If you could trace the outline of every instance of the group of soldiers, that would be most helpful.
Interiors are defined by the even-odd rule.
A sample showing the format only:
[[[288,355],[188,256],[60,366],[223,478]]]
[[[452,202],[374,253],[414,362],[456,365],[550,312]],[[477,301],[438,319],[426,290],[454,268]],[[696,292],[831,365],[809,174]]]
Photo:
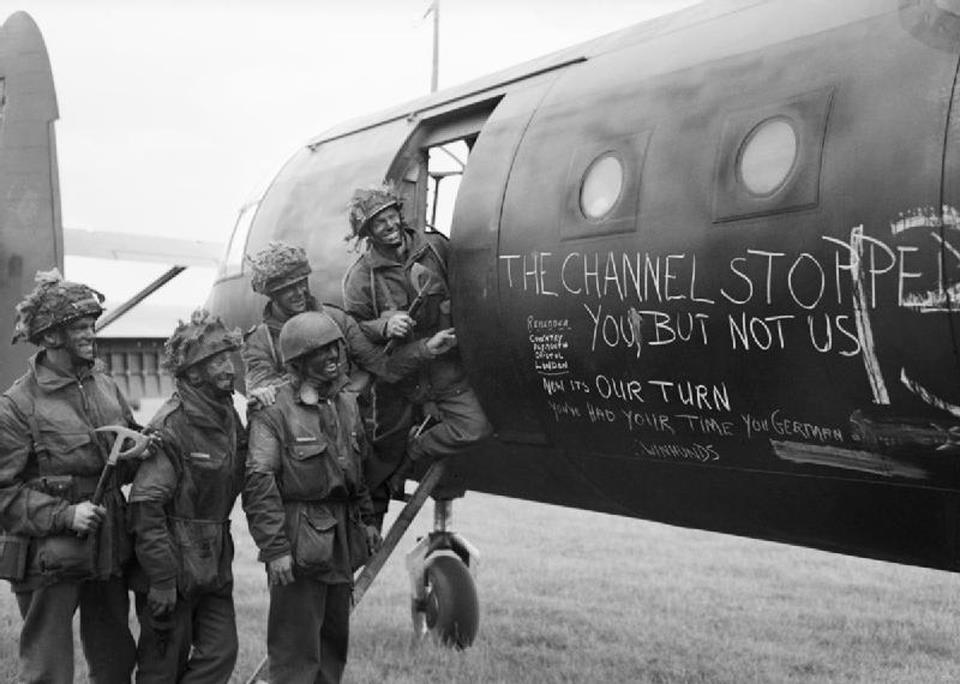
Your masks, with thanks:
[[[86,285],[64,281],[57,272],[39,273],[36,289],[17,307],[17,340],[39,346],[24,375],[0,397],[0,576],[11,582],[23,621],[19,647],[21,682],[73,682],[72,617],[79,607],[81,641],[92,683],[129,682],[135,668],[137,682],[228,682],[239,650],[230,571],[234,554],[229,517],[239,495],[268,578],[267,648],[274,682],[339,682],[347,657],[353,574],[379,546],[383,516],[392,493],[415,465],[455,454],[487,437],[491,428],[462,370],[450,316],[446,239],[437,233],[418,233],[403,221],[401,200],[390,186],[358,190],[350,203],[350,238],[366,246],[344,278],[344,309],[318,303],[309,291],[310,266],[303,248],[274,241],[250,260],[253,290],[268,297],[261,322],[244,336],[201,309],[177,327],[164,346],[163,366],[175,379],[176,390],[144,429],[136,424],[126,399],[95,358],[95,326],[104,297]],[[111,470],[109,424],[136,429],[149,437]],[[249,406],[246,428],[233,405],[236,351],[242,352]],[[141,629],[136,643],[128,623],[130,589]]]

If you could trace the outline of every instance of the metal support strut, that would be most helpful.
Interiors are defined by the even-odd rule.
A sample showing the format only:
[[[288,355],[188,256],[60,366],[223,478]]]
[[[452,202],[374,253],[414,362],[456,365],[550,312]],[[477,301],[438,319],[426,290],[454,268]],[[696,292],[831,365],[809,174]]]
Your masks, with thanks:
[[[446,463],[442,460],[431,465],[417,488],[391,527],[383,541],[381,548],[370,558],[361,571],[355,581],[353,593],[353,608],[359,603],[409,527],[444,474]]]

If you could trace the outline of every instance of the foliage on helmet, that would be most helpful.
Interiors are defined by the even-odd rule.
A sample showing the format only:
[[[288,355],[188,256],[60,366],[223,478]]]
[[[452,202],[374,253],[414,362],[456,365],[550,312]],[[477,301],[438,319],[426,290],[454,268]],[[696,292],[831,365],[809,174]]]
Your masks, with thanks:
[[[339,326],[325,312],[309,311],[292,317],[285,322],[280,332],[279,341],[282,362],[286,364],[303,355],[311,352],[337,340],[343,340],[343,335]]]
[[[252,257],[246,257],[252,269],[252,288],[255,292],[268,296],[272,293],[307,277],[312,272],[305,251],[302,247],[295,246],[279,241],[270,241],[268,245]]]
[[[351,229],[351,234],[345,239],[350,240],[362,238],[369,221],[382,211],[393,206],[398,211],[402,211],[402,200],[395,186],[388,182],[380,186],[357,189],[354,193],[348,206]]]
[[[228,330],[219,317],[212,315],[204,309],[197,309],[191,315],[189,322],[180,321],[173,334],[165,342],[161,367],[177,377],[188,368],[223,351],[234,351],[240,348],[242,340],[240,329]]]
[[[38,345],[41,334],[53,328],[64,325],[86,316],[99,317],[103,311],[104,295],[86,285],[63,280],[59,270],[55,268],[49,271],[38,271],[35,276],[36,287],[16,308],[17,318],[12,342],[29,341]]]

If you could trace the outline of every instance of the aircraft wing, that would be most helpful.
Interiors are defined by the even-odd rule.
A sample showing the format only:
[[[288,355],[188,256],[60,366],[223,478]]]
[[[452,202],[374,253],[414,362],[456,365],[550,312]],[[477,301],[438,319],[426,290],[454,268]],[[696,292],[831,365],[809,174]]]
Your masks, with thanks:
[[[67,255],[115,260],[149,262],[186,267],[191,266],[215,267],[223,253],[223,245],[219,243],[181,239],[152,235],[76,229],[64,229],[64,250]]]

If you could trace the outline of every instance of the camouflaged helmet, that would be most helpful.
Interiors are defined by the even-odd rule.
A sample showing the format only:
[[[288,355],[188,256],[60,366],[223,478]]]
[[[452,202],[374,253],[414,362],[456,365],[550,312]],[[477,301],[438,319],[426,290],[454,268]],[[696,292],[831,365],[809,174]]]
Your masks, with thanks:
[[[189,322],[180,321],[173,334],[165,343],[161,366],[175,376],[181,375],[186,369],[223,351],[234,351],[240,349],[242,337],[239,329],[228,330],[219,317],[211,315],[205,309],[199,309],[193,312]]]
[[[57,268],[50,271],[38,271],[35,277],[36,287],[16,308],[17,319],[12,343],[26,340],[38,345],[42,333],[86,316],[99,317],[103,312],[104,295],[86,285],[65,281]]]
[[[251,266],[253,272],[251,284],[254,291],[267,296],[283,288],[308,277],[312,270],[308,262],[306,253],[303,248],[294,246],[278,241],[271,241],[266,247],[261,250],[253,257],[247,257],[248,262]]]
[[[334,341],[344,339],[341,329],[326,313],[313,311],[309,311],[293,316],[285,322],[280,332],[279,341],[282,362],[286,364],[299,357],[322,347]]]
[[[398,212],[402,211],[402,200],[393,184],[387,183],[378,187],[357,189],[354,193],[349,205],[349,217],[352,233],[346,238],[349,240],[364,237],[364,230],[371,219],[384,210],[391,207],[396,208]]]

